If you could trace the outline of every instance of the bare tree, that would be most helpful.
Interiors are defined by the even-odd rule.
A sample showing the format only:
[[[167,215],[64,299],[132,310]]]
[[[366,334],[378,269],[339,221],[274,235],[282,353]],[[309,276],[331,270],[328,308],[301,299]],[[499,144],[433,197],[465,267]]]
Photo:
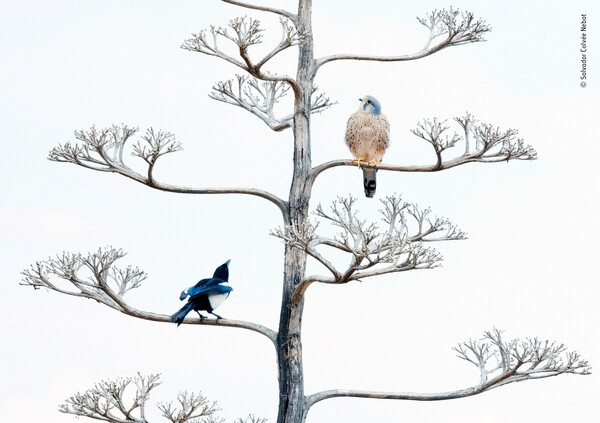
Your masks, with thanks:
[[[49,160],[72,163],[95,170],[120,174],[155,189],[173,192],[199,194],[240,194],[257,196],[275,205],[281,213],[282,225],[271,233],[285,243],[283,289],[278,330],[246,321],[187,318],[183,323],[243,328],[262,334],[273,343],[277,354],[279,390],[278,423],[303,423],[311,406],[320,401],[335,397],[357,397],[430,401],[470,396],[513,382],[559,375],[564,373],[589,374],[590,366],[576,353],[567,351],[563,345],[536,339],[504,341],[500,330],[486,332],[481,340],[468,340],[455,347],[458,357],[478,367],[480,380],[469,388],[452,392],[430,393],[377,392],[336,389],[305,395],[304,388],[301,325],[305,292],[312,283],[342,284],[384,274],[435,268],[442,258],[428,243],[464,239],[466,234],[446,219],[433,216],[430,210],[405,202],[396,194],[382,199],[380,222],[360,218],[354,198],[339,198],[329,207],[317,206],[312,219],[309,210],[312,186],[321,173],[338,166],[356,166],[351,159],[335,160],[313,166],[311,159],[311,114],[325,110],[334,103],[322,93],[318,93],[313,81],[321,67],[333,61],[367,61],[396,62],[420,59],[449,47],[482,41],[491,28],[485,21],[453,8],[433,11],[417,21],[427,28],[423,49],[413,54],[382,56],[340,54],[314,58],[311,16],[312,0],[299,0],[296,12],[233,0],[221,0],[244,9],[278,15],[281,20],[282,39],[265,56],[253,57],[250,53],[251,47],[262,42],[262,29],[258,20],[247,17],[235,18],[227,25],[198,32],[183,43],[182,48],[227,61],[246,73],[214,85],[210,98],[248,110],[276,132],[291,128],[293,135],[293,175],[288,198],[283,199],[262,189],[239,187],[215,188],[195,188],[170,185],[156,180],[152,173],[160,156],[181,150],[181,145],[171,133],[149,129],[132,147],[133,154],[148,165],[145,173],[136,172],[126,163],[123,152],[137,129],[126,126],[75,132],[78,143],[59,145],[50,152]],[[92,299],[128,315],[148,320],[168,322],[169,316],[136,309],[126,302],[124,294],[140,285],[147,275],[135,267],[119,268],[114,263],[125,255],[120,249],[106,248],[87,255],[66,253],[35,264],[23,272],[24,284],[51,289],[65,294]],[[517,131],[479,122],[470,113],[450,121],[434,118],[422,120],[412,132],[434,149],[430,165],[361,164],[388,171],[413,172],[434,172],[473,162],[489,163],[514,160],[534,160],[536,151],[518,137]],[[72,397],[61,410],[91,417],[116,409],[126,416],[134,408],[143,413],[144,400],[150,388],[143,388],[130,408],[105,400],[99,402],[107,388],[100,383],[90,394]],[[272,74],[263,70],[264,65],[281,52],[293,47],[298,49],[297,72],[295,76]],[[180,416],[194,415],[193,405],[198,397],[184,395],[178,398],[180,406],[162,405],[163,414],[173,421],[186,421]],[[275,104],[287,93],[294,95],[293,110],[282,118],[275,115]],[[348,265],[340,268],[327,258],[326,248],[332,248],[348,255]],[[327,275],[306,275],[306,262],[309,257],[323,265]],[[319,222],[328,222],[340,230],[334,238],[319,234]],[[229,55],[221,47],[225,42],[237,47],[238,56]],[[451,153],[462,147],[462,153]]]

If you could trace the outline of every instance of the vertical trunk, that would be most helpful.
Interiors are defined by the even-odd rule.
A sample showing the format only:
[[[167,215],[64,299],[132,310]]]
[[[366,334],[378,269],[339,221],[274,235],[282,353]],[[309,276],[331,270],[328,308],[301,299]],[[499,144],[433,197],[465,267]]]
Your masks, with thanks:
[[[306,252],[286,245],[285,251],[283,295],[278,337],[278,358],[279,398],[278,423],[301,423],[305,421],[306,413],[304,390],[301,331],[303,300],[297,301],[293,299],[294,291],[305,277]],[[296,99],[293,129],[294,133],[294,169],[289,198],[289,206],[286,224],[301,227],[307,222],[311,187],[306,184],[311,167],[310,140],[310,109],[314,75],[312,33],[310,12],[312,0],[299,0],[298,21],[298,33],[308,35],[299,47],[297,81],[302,91],[301,98]]]

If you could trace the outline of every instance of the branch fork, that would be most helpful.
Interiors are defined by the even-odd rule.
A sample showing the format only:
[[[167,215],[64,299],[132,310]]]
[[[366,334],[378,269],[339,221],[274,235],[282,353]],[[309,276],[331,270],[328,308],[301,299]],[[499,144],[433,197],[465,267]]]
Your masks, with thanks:
[[[310,407],[321,400],[339,397],[424,401],[434,401],[447,400],[472,396],[510,383],[543,378],[566,374],[588,375],[592,372],[589,363],[576,352],[570,351],[562,344],[550,341],[541,341],[537,338],[527,338],[524,342],[516,338],[505,342],[502,336],[503,332],[495,328],[491,331],[486,331],[482,339],[478,341],[469,340],[461,343],[453,349],[457,352],[458,357],[476,366],[480,374],[479,383],[469,388],[454,391],[437,393],[391,392],[384,392],[357,390],[334,389],[320,392],[310,395],[305,398],[306,407]]]
[[[394,56],[379,56],[348,54],[337,54],[324,57],[316,60],[316,69],[327,63],[339,60],[348,60],[394,62],[420,59],[448,47],[484,41],[484,37],[487,32],[491,31],[491,27],[481,19],[476,19],[472,13],[451,8],[447,10],[435,10],[422,18],[416,18],[420,23],[429,29],[428,37],[422,49],[418,53]]]
[[[465,116],[453,118],[460,129],[456,132],[450,133],[451,127],[447,120],[439,120],[438,118],[426,119],[418,123],[416,128],[411,130],[414,135],[423,140],[432,147],[435,155],[435,163],[428,165],[411,165],[407,166],[390,164],[376,164],[377,170],[384,170],[406,172],[433,172],[443,170],[470,163],[493,163],[514,160],[537,160],[537,152],[533,147],[525,143],[523,139],[517,137],[518,131],[511,129],[503,130],[489,123],[480,123],[469,112]],[[348,159],[330,161],[314,167],[309,174],[309,183],[314,183],[316,177],[326,170],[338,166],[355,166],[357,162]],[[464,152],[449,159],[444,159],[444,154],[461,144],[464,141]],[[376,166],[373,164],[362,164],[362,166]]]
[[[282,40],[268,53],[258,61],[253,61],[249,55],[248,48],[253,45],[260,44],[263,30],[258,20],[251,18],[241,17],[230,20],[228,27],[211,27],[209,31],[203,30],[195,34],[183,43],[181,47],[186,50],[220,58],[242,69],[259,80],[275,82],[284,82],[290,85],[298,103],[301,97],[301,90],[298,84],[293,78],[288,76],[272,75],[262,71],[262,67],[275,56],[290,47],[297,45],[303,40],[304,36],[298,33],[294,25],[286,17],[280,20],[282,28]],[[218,41],[223,38],[235,44],[238,48],[239,58],[234,57],[224,52],[218,45]]]
[[[137,373],[135,377],[120,378],[113,380],[104,380],[96,384],[82,393],[77,393],[66,400],[58,409],[63,413],[113,423],[149,423],[146,414],[147,405],[152,391],[162,383],[159,374],[144,375]],[[219,418],[216,414],[220,409],[216,401],[210,401],[199,392],[179,391],[175,402],[160,402],[156,405],[163,417],[172,423],[224,423],[224,419]],[[234,423],[266,423],[266,419],[249,415],[246,419],[239,418]]]
[[[307,276],[297,289],[297,299],[301,297],[309,285],[314,282],[340,284],[388,273],[393,273],[416,269],[430,269],[438,266],[442,258],[435,250],[423,246],[423,242],[465,239],[467,235],[445,218],[431,218],[429,209],[421,210],[418,206],[402,201],[401,197],[393,195],[380,200],[383,206],[380,212],[383,225],[381,229],[377,223],[360,219],[354,208],[357,199],[353,197],[340,197],[330,206],[330,210],[326,212],[320,204],[314,213],[321,221],[327,221],[341,231],[332,238],[317,234],[318,223],[314,224],[309,221],[301,227],[291,225],[271,231],[271,235],[275,236],[291,247],[301,249],[320,263],[330,272],[330,276]],[[349,255],[349,263],[345,270],[340,270],[317,249],[321,246],[331,247]]]
[[[158,314],[137,309],[130,305],[125,299],[125,294],[131,290],[140,287],[142,282],[147,278],[147,274],[136,267],[129,266],[123,269],[114,264],[126,255],[123,250],[106,247],[86,255],[67,253],[43,261],[39,261],[22,272],[23,278],[21,285],[30,286],[35,289],[46,288],[63,294],[91,299],[127,315],[147,320],[171,323],[171,319],[169,315]],[[240,328],[250,330],[264,335],[277,345],[277,332],[256,323],[227,319],[199,319],[188,317],[182,322],[188,324],[198,324]],[[53,282],[52,278],[58,278],[60,283]],[[87,278],[81,273],[85,271],[88,275]]]
[[[83,167],[99,171],[117,173],[155,189],[164,191],[191,194],[244,194],[264,198],[276,205],[284,215],[287,209],[286,202],[274,195],[266,191],[253,188],[194,188],[182,187],[161,183],[156,180],[153,173],[158,159],[168,154],[181,151],[182,147],[173,134],[159,130],[149,129],[133,147],[132,155],[141,158],[147,165],[146,176],[136,172],[125,163],[123,155],[127,144],[133,135],[137,133],[138,129],[124,125],[120,127],[114,126],[99,130],[94,127],[87,131],[75,131],[75,137],[81,144],[66,143],[53,148],[49,154],[49,160],[58,162],[73,163]]]

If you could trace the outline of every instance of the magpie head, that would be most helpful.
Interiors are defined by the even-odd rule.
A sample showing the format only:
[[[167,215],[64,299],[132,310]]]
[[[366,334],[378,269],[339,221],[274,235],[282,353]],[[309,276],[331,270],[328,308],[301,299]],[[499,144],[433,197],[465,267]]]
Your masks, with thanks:
[[[216,269],[213,275],[213,278],[221,279],[222,280],[228,282],[229,274],[228,265],[229,267],[230,260],[227,260],[227,261]]]

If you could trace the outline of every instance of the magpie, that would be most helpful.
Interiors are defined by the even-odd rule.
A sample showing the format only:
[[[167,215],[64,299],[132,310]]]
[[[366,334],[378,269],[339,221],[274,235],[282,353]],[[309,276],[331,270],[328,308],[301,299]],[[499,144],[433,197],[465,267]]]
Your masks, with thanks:
[[[205,316],[200,313],[200,310],[206,311],[211,314],[217,317],[217,320],[223,318],[212,311],[225,301],[233,289],[229,286],[221,285],[228,282],[229,274],[228,266],[231,260],[228,260],[216,269],[212,278],[200,280],[197,284],[182,291],[179,298],[182,301],[189,296],[188,302],[179,310],[171,316],[171,321],[180,325],[188,313],[193,310],[197,312],[201,320],[204,320]]]

